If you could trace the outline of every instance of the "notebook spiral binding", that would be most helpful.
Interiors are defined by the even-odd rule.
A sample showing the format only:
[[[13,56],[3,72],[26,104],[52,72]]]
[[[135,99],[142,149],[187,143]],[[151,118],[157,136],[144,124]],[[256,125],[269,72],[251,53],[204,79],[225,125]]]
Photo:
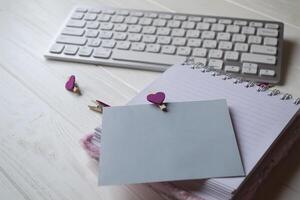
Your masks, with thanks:
[[[268,83],[264,83],[251,81],[245,80],[241,78],[232,78],[231,74],[229,73],[225,73],[224,71],[218,70],[213,69],[212,67],[203,65],[203,63],[199,63],[194,61],[194,58],[190,57],[187,57],[185,61],[181,65],[191,66],[191,69],[197,69],[201,71],[203,73],[211,73],[212,76],[221,76],[223,80],[228,80],[233,79],[233,84],[240,84],[244,83],[246,88],[251,88],[257,86],[257,92],[267,92],[268,97],[269,96],[275,96],[281,94],[280,90],[279,90],[273,87],[275,86]],[[283,93],[280,97],[281,100],[293,100],[294,105],[299,105],[300,103],[300,98],[294,98],[291,94],[287,93]]]

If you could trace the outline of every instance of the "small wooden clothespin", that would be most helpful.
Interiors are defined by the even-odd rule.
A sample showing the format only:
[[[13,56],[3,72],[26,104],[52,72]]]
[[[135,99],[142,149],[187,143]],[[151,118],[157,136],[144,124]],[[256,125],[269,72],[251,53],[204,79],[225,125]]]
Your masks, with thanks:
[[[77,85],[75,76],[73,75],[72,75],[65,84],[65,88],[69,91],[75,93],[79,95],[81,94],[81,92],[78,85]]]
[[[152,94],[147,95],[147,100],[152,103],[156,105],[156,106],[160,108],[160,110],[164,111],[165,113],[167,110],[167,106],[164,102],[165,98],[165,93],[161,92],[156,92],[158,93]]]
[[[97,105],[95,106],[88,105],[89,109],[94,111],[97,112],[102,113],[103,111],[103,107],[109,107],[111,106],[101,101],[97,100],[93,101],[91,101]]]

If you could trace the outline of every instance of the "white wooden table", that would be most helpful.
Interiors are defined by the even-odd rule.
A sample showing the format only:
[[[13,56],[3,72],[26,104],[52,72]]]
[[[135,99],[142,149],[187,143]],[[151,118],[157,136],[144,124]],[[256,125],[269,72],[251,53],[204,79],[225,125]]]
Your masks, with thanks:
[[[91,100],[100,99],[113,105],[123,105],[139,91],[157,77],[160,73],[53,61],[44,60],[43,54],[65,17],[73,6],[80,3],[91,4],[104,4],[118,7],[194,13],[279,20],[285,22],[284,85],[279,87],[300,97],[300,1],[294,0],[287,1],[273,0],[191,0],[178,1],[170,0],[90,0],[83,1],[75,0],[0,0],[0,150],[0,199],[27,200],[80,200],[85,199],[94,200],[134,200],[141,199],[145,200],[162,199],[159,195],[146,187],[141,185],[133,186],[98,187],[97,182],[98,167],[97,162],[88,157],[79,144],[79,139],[101,122],[101,115],[88,110],[87,106]],[[257,199],[300,199],[300,145],[296,146],[289,157],[277,167],[257,195]],[[79,97],[68,92],[63,88],[67,77],[74,73],[84,94]]]

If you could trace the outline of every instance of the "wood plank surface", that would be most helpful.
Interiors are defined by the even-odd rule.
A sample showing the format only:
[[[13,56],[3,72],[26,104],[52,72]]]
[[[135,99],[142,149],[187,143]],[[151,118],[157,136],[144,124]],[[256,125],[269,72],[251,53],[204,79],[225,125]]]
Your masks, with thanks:
[[[126,8],[145,9],[166,11],[263,19],[280,20],[285,22],[284,73],[283,84],[279,88],[300,97],[300,24],[299,19],[300,1],[260,0],[187,0],[183,1],[165,0],[87,0],[83,1],[75,0],[9,0],[0,0],[0,89],[1,93],[0,104],[0,199],[29,200],[75,200],[79,199],[100,200],[139,200],[163,200],[161,196],[149,188],[142,185],[102,187],[97,186],[98,163],[87,156],[80,146],[79,141],[85,134],[101,123],[101,115],[88,110],[87,106],[93,99],[101,99],[112,105],[123,105],[133,97],[148,84],[160,75],[161,73],[138,70],[125,69],[101,66],[53,61],[46,60],[43,55],[67,15],[74,5],[81,4],[95,5],[102,4]],[[275,169],[265,185],[260,190],[256,199],[300,199],[300,147],[295,147],[289,157],[279,166]],[[83,92],[83,96],[77,96],[64,90],[64,82],[72,74],[76,75],[80,86]]]

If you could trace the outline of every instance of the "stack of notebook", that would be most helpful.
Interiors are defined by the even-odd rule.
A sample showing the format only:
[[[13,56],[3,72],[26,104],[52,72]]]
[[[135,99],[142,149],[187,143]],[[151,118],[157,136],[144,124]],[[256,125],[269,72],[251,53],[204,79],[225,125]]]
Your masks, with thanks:
[[[226,199],[251,199],[258,187],[268,175],[271,170],[282,158],[286,156],[288,151],[300,136],[300,120],[297,116],[299,112],[299,98],[297,99],[288,94],[279,94],[279,91],[273,88],[268,89],[263,85],[257,85],[249,82],[232,79],[227,75],[220,75],[214,72],[208,72],[202,68],[192,65],[175,65],[164,73],[161,76],[129,102],[129,105],[140,104],[147,104],[145,96],[154,91],[164,91],[167,97],[166,102],[196,101],[203,100],[226,99],[229,109],[242,161],[246,175],[245,177],[225,178],[214,178],[196,181],[182,181],[176,182],[154,183],[147,184],[152,188],[164,195],[179,199],[186,199],[188,198],[200,200],[205,199],[213,200]],[[97,128],[95,139],[100,137],[101,130]],[[95,144],[99,145],[98,138]]]
[[[299,98],[297,99],[288,94],[282,94],[278,95],[278,90],[271,88],[267,91],[264,85],[258,86],[249,82],[245,82],[232,79],[227,75],[219,75],[214,72],[206,72],[205,70],[192,65],[176,65],[168,70],[148,87],[136,96],[129,104],[136,104],[147,103],[144,96],[154,91],[166,91],[169,102],[185,101],[208,100],[224,98],[227,100],[244,167],[246,173],[246,177],[238,178],[217,178],[198,181],[191,181],[172,183],[172,185],[190,192],[194,195],[206,199],[230,199],[234,196],[244,199],[251,198],[258,186],[271,170],[286,154],[288,150],[299,137],[300,123],[294,122],[297,116],[299,109]]]

